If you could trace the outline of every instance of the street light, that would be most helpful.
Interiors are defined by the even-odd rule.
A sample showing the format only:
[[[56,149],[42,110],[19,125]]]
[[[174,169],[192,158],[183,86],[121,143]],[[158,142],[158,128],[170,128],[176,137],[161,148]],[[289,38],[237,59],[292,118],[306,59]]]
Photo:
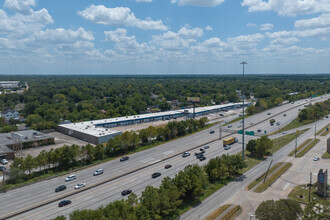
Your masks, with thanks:
[[[245,113],[244,108],[244,100],[245,96],[244,89],[244,65],[248,63],[244,61],[241,63],[239,63],[243,65],[243,89],[242,93],[243,97],[243,126],[242,141],[242,157],[244,160],[244,117]]]

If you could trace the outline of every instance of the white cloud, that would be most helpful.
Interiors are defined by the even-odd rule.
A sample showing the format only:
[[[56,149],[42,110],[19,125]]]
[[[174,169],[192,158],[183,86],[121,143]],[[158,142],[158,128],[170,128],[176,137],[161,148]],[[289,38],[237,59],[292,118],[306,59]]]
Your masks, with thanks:
[[[124,26],[128,26],[137,27],[141,29],[150,30],[150,29],[159,30],[168,30],[161,20],[154,21],[148,18],[146,20],[142,20],[135,17],[134,13],[131,12],[130,8],[125,7],[107,8],[103,5],[94,6],[96,5],[91,5],[91,6],[82,11],[79,11],[78,14],[88,21],[98,24],[109,25]]]
[[[291,16],[295,16],[301,14],[308,14],[322,12],[330,12],[330,0],[270,0],[266,1],[262,0],[244,0],[240,5],[248,7],[249,12],[262,11],[268,11],[272,10],[276,12],[280,15]]]
[[[226,45],[226,43],[222,41],[218,38],[214,37],[215,38],[210,38],[206,40],[202,43],[202,45],[210,48],[222,47]]]
[[[247,25],[245,26],[250,27],[256,27],[256,24],[254,23],[247,23]]]
[[[211,7],[219,5],[225,1],[226,0],[171,0],[171,3],[177,3],[179,5],[187,5],[198,6],[207,7]]]
[[[292,38],[277,38],[271,41],[271,44],[279,44],[286,45],[295,43],[300,41],[299,39],[295,37],[290,37]]]
[[[136,0],[136,2],[152,2],[152,0]]]
[[[309,19],[305,19],[299,20],[295,22],[295,27],[299,29],[312,28],[328,26],[330,26],[330,13],[326,14],[323,14],[318,17],[313,18]]]
[[[267,24],[261,24],[260,26],[260,30],[265,31],[265,30],[269,30],[273,29],[274,25],[269,23],[265,23]]]
[[[214,29],[210,26],[208,24],[205,28],[206,31],[212,31]]]
[[[35,0],[5,0],[4,5],[4,7],[10,9],[19,13],[26,14],[32,13],[33,11],[31,7],[32,6],[34,7],[36,4]]]
[[[94,39],[93,34],[90,32],[85,31],[84,28],[79,27],[76,31],[72,30],[66,30],[62,28],[54,29],[47,29],[44,31],[40,31],[34,34],[33,36],[37,42],[44,41],[42,42],[53,43],[57,43],[55,44],[62,43],[74,43],[78,41],[93,41]]]

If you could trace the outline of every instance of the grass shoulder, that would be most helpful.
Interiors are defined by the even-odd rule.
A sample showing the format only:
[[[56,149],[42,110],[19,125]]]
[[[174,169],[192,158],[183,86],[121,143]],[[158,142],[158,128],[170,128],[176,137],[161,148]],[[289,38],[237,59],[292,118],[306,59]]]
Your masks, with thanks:
[[[308,144],[312,139],[308,139],[300,145],[298,146],[296,150],[295,149],[291,151],[288,155],[289,156],[293,156],[295,154],[295,150],[297,152],[298,152]]]
[[[330,159],[330,153],[326,152],[322,155],[322,158],[329,159]]]
[[[227,204],[222,206],[221,206],[218,208],[213,212],[204,219],[206,220],[213,220],[215,219],[224,212],[231,206],[231,204]]]
[[[308,120],[310,121],[306,121],[300,122],[297,118],[295,119],[290,123],[284,127],[270,134],[273,134],[271,135],[276,134],[284,132],[282,131],[287,131],[292,129],[300,127],[311,123],[315,121]]]
[[[317,139],[315,140],[314,140],[305,147],[300,151],[299,152],[297,155],[297,157],[301,157],[303,156],[312,148],[321,140]]]
[[[293,200],[297,201],[297,202],[305,204],[309,203],[309,187],[306,185],[298,185],[289,193],[288,197]],[[317,190],[316,186],[313,185],[311,188],[311,201],[316,201],[324,204],[330,206],[330,200],[325,199],[321,197],[317,194]]]

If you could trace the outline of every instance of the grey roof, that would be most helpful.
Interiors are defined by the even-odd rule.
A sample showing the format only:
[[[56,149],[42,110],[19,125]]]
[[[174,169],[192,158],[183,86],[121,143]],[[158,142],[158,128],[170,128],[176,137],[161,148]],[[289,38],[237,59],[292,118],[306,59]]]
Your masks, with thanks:
[[[13,152],[13,150],[12,150],[8,147],[5,145],[1,144],[0,147],[0,154],[7,154],[5,153]]]
[[[13,144],[14,138],[13,139],[13,134],[23,142],[35,141],[42,140],[50,138],[54,138],[53,137],[47,134],[42,133],[34,130],[22,130],[24,131],[19,131],[12,133],[1,133],[0,136],[0,143],[3,145],[8,145]]]
[[[6,114],[10,112],[13,113],[17,112],[16,111],[11,109],[7,109],[3,111],[2,110],[1,114]]]

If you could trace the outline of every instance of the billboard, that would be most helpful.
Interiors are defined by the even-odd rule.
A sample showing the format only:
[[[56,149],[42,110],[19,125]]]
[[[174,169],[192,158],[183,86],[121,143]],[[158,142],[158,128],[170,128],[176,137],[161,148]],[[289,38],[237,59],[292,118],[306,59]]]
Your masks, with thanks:
[[[187,101],[190,102],[200,102],[200,97],[187,97]]]

